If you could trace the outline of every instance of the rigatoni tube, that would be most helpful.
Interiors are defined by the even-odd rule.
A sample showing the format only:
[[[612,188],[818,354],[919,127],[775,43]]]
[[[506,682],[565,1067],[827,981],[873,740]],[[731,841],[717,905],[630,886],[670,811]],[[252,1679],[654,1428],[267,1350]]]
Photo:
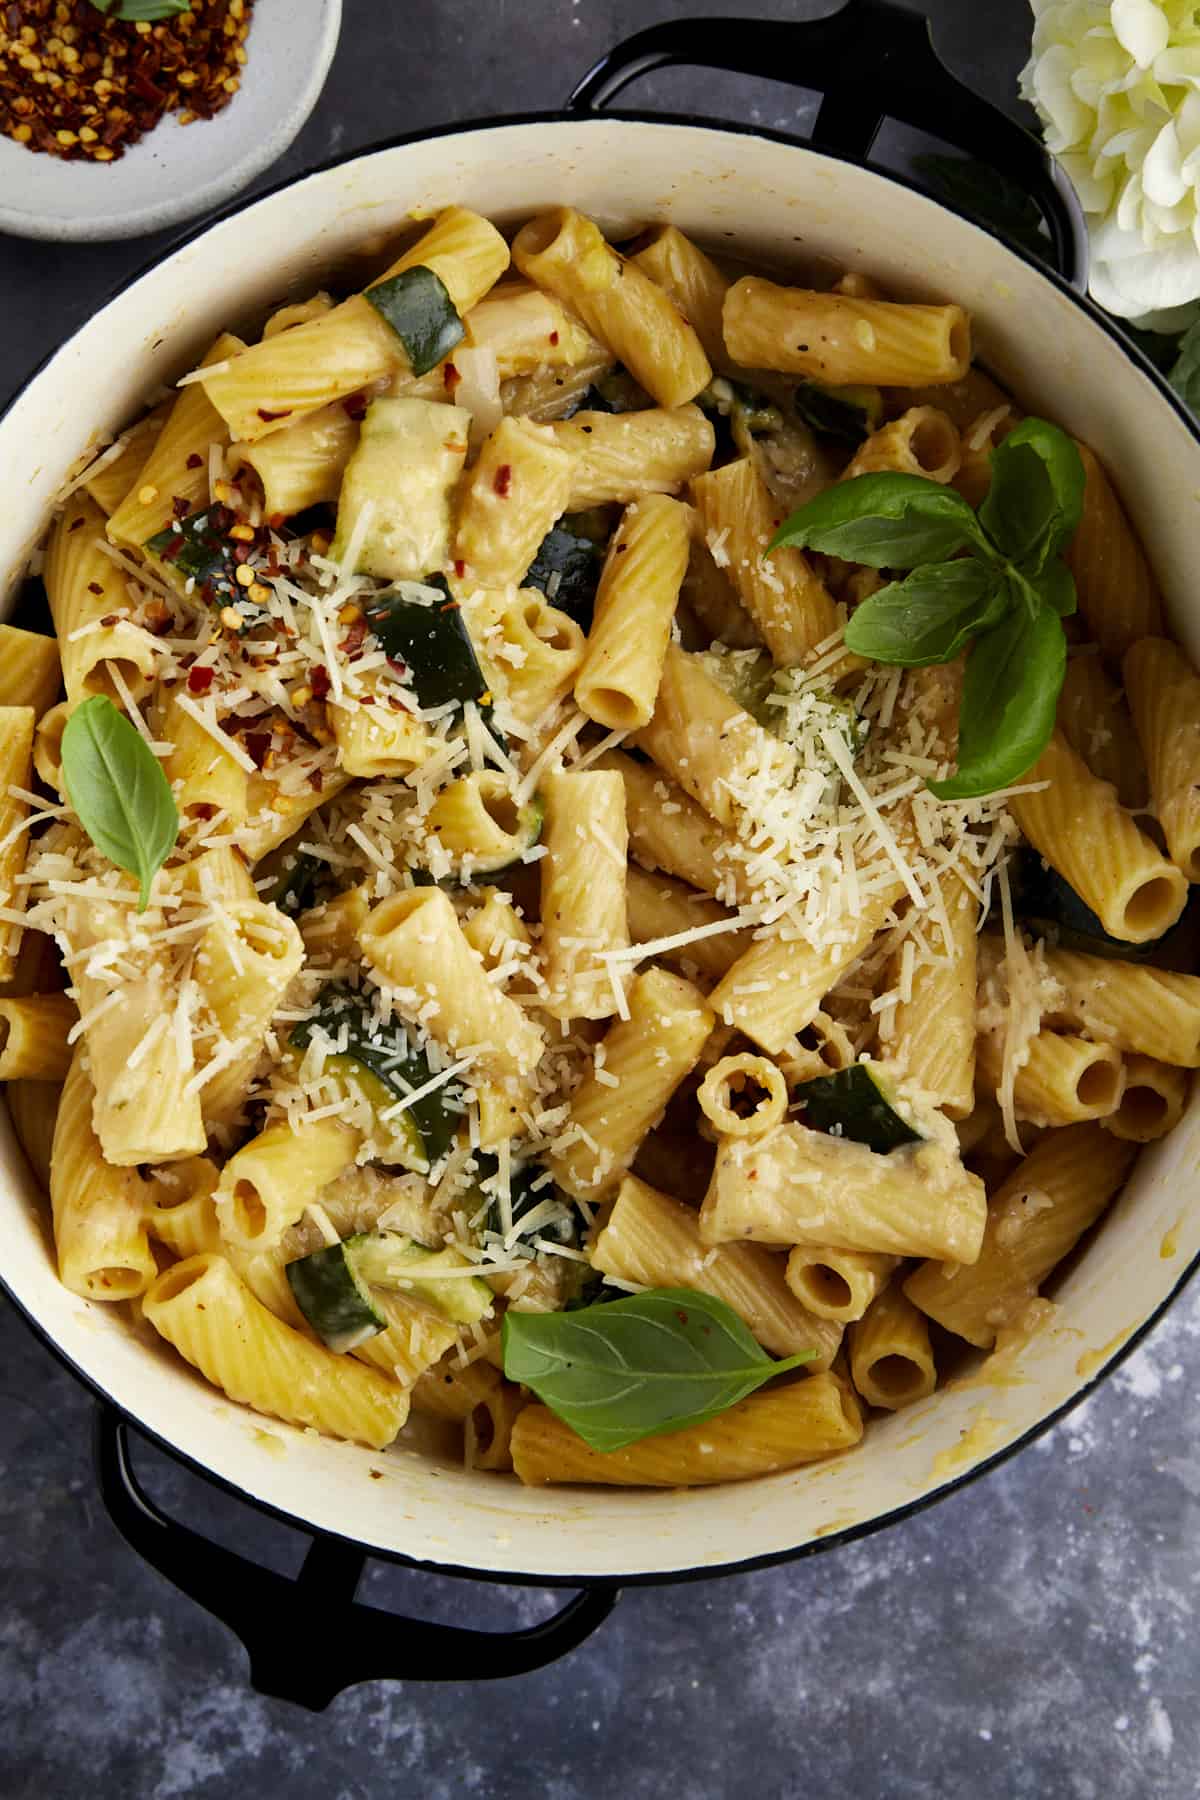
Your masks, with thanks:
[[[664,495],[650,495],[628,507],[610,544],[600,580],[583,666],[575,682],[576,702],[589,717],[611,729],[626,731],[647,725],[653,713],[670,632],[689,555],[690,529],[687,508]]]
[[[667,294],[635,265],[617,255],[593,222],[572,208],[558,207],[533,219],[522,228],[513,243],[513,261],[529,279],[552,293],[577,314],[595,337],[608,346],[661,406],[673,407],[690,401],[709,383],[712,371],[696,333]]]
[[[572,1096],[568,1125],[547,1163],[559,1184],[576,1198],[596,1199],[616,1186],[678,1085],[696,1064],[715,1019],[699,990],[679,977],[653,966],[631,984],[628,997],[629,1017],[617,1020],[597,1047],[593,1069]]]
[[[605,961],[607,953],[629,948],[625,892],[627,845],[624,784],[615,771],[591,771],[554,773],[543,782],[545,856],[541,860],[542,957],[547,989],[546,1008],[558,1017],[607,1018],[619,1010],[627,972]]]
[[[1179,917],[1187,898],[1187,880],[1121,808],[1114,788],[1096,778],[1057,729],[1041,756],[1024,777],[1022,785],[1038,790],[1015,794],[1009,806],[1023,834],[1099,917],[1107,932],[1127,942],[1142,943],[1161,936]]]
[[[734,583],[739,599],[779,665],[798,665],[837,630],[838,614],[833,600],[802,550],[786,547],[767,555],[767,548],[783,517],[783,510],[770,493],[750,458],[741,458],[693,479],[690,489],[709,550]]]
[[[701,1240],[694,1210],[632,1176],[626,1176],[592,1250],[592,1266],[610,1277],[648,1287],[687,1287],[713,1296],[733,1308],[760,1344],[782,1357],[808,1349],[817,1352],[812,1370],[828,1369],[841,1343],[841,1326],[810,1314],[785,1283],[782,1261],[757,1245],[737,1244],[708,1249]]]
[[[764,1389],[703,1424],[644,1439],[621,1450],[603,1453],[592,1449],[546,1406],[527,1405],[515,1421],[511,1443],[513,1466],[521,1481],[530,1485],[565,1483],[659,1487],[702,1485],[753,1477],[803,1465],[852,1448],[862,1436],[862,1416],[854,1394],[836,1376],[826,1373],[780,1383]]]
[[[710,1245],[745,1238],[769,1244],[834,1246],[897,1255],[934,1255],[970,1264],[979,1253],[987,1213],[984,1184],[962,1167],[952,1126],[932,1113],[927,1124],[933,1136],[882,1155],[855,1141],[819,1133],[795,1123],[781,1125],[761,1138],[722,1140],[700,1217],[701,1237]]]
[[[407,1389],[346,1356],[335,1355],[274,1316],[241,1281],[229,1263],[220,1255],[200,1254],[175,1264],[160,1276],[143,1298],[143,1312],[156,1331],[230,1398],[276,1418],[381,1449],[391,1442],[408,1415],[409,1401]]]
[[[518,1006],[489,982],[480,960],[467,942],[448,896],[439,888],[419,888],[387,898],[372,909],[362,933],[362,954],[379,981],[414,994],[427,1031],[445,1048],[458,1056],[471,1052],[485,1068],[503,1078],[528,1074],[538,1062],[543,1048],[543,1034]]]
[[[970,317],[960,305],[903,304],[781,286],[751,275],[736,282],[725,297],[723,316],[725,341],[732,358],[744,367],[762,367],[800,375],[829,384],[867,384],[913,387],[955,382],[963,377],[971,361]]]
[[[971,1268],[936,1260],[924,1263],[904,1284],[904,1292],[917,1307],[947,1329],[980,1348],[991,1348],[1000,1329],[1016,1320],[1050,1273],[1100,1215],[1123,1183],[1136,1153],[1136,1145],[1116,1140],[1098,1125],[1090,1122],[1050,1133],[1016,1168],[993,1197],[980,1255]]]

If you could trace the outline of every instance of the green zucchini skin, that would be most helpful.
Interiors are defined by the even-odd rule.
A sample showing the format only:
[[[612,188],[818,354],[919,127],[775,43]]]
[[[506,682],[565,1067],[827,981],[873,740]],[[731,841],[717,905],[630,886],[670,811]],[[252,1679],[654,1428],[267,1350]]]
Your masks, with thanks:
[[[385,1037],[373,1021],[364,997],[354,989],[332,982],[318,994],[316,1014],[294,1026],[288,1041],[302,1052],[311,1040],[313,1029],[318,1026],[334,1039],[344,1026],[347,1031],[347,1049],[341,1054],[367,1072],[385,1092],[389,1104],[430,1081],[433,1072],[423,1051],[398,1027]],[[463,1116],[462,1087],[452,1083],[416,1102],[402,1117],[411,1121],[430,1167],[447,1154]]]
[[[454,1323],[473,1324],[490,1314],[495,1300],[491,1290],[481,1278],[472,1276],[440,1277],[439,1270],[464,1267],[464,1260],[457,1252],[433,1250],[397,1232],[361,1233],[343,1242],[347,1259],[362,1282],[396,1291],[430,1303]]]
[[[604,545],[572,529],[567,514],[544,537],[522,586],[533,587],[545,594],[550,604],[567,615],[586,632],[591,627],[596,594],[604,560]]]
[[[855,449],[878,428],[882,418],[882,397],[878,388],[862,387],[829,387],[807,380],[799,384],[794,392],[793,405],[797,415],[819,438]]]
[[[510,1178],[510,1194],[512,1221],[515,1225],[536,1207],[550,1198],[568,1204],[561,1190],[554,1184],[545,1180],[545,1170],[539,1162],[531,1161],[512,1170]],[[542,1232],[546,1237],[564,1245],[579,1246],[581,1218],[572,1206],[569,1218],[548,1222]],[[498,1171],[498,1160],[491,1152],[477,1152],[474,1159],[477,1166],[476,1187],[483,1193],[482,1183],[493,1180]],[[484,1223],[488,1231],[498,1234],[503,1230],[499,1201],[491,1198]]]
[[[229,508],[218,503],[197,510],[174,522],[145,541],[144,548],[170,565],[182,578],[194,580],[196,591],[207,604],[222,607],[234,605],[249,624],[263,617],[263,609],[246,599],[246,590],[236,582],[237,561],[229,531],[236,520]]]
[[[867,1063],[860,1062],[833,1074],[801,1084],[795,1091],[795,1102],[804,1108],[803,1123],[818,1131],[832,1132],[836,1126],[839,1136],[861,1143],[880,1155],[921,1140],[921,1134],[908,1125],[895,1109],[884,1086]]]
[[[1042,860],[1037,850],[1027,847],[1019,853],[1010,877],[1015,915],[1035,938],[1046,940],[1057,947],[1124,961],[1148,961],[1161,949],[1162,939],[1137,946],[1117,939],[1106,932],[1100,920],[1062,876]]]
[[[418,264],[366,290],[366,298],[401,340],[413,372],[417,377],[426,374],[447,356],[464,338],[465,328],[444,284],[434,270]]]
[[[354,1240],[346,1240],[300,1258],[286,1265],[285,1272],[295,1300],[306,1320],[327,1348],[338,1353],[346,1353],[386,1328],[387,1320],[375,1305],[366,1282],[357,1271],[351,1249]]]
[[[420,585],[441,595],[439,602],[428,604],[407,598],[400,589],[389,589],[375,598],[365,610],[366,622],[388,657],[409,671],[415,695],[423,708],[439,707],[453,700],[461,707],[469,701],[480,701],[490,691],[458,603],[450,595],[444,577],[435,576]]]

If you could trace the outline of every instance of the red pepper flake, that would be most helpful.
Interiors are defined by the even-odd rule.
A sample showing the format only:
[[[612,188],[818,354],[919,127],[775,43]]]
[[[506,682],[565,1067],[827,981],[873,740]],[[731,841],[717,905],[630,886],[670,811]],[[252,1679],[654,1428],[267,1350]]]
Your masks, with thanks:
[[[386,659],[387,665],[397,674],[402,677],[407,674],[407,668],[404,662],[388,656]]]
[[[352,421],[360,421],[365,417],[368,401],[366,394],[360,391],[346,397],[342,403],[343,410]]]
[[[186,519],[191,511],[191,503],[185,496],[175,496],[172,501],[172,515],[175,520],[181,522]]]
[[[86,585],[89,592],[96,595],[102,595],[104,591],[102,584],[95,581],[91,581]]]
[[[506,497],[510,491],[513,473],[512,466],[508,464],[502,464],[497,469],[493,482],[494,491],[501,497]]]
[[[319,768],[314,768],[311,772],[309,778],[309,785],[317,792],[323,791],[323,771]]]
[[[675,1315],[683,1326],[687,1325],[689,1321],[689,1314],[684,1309],[677,1309]]]
[[[197,802],[190,805],[187,810],[194,818],[204,821],[209,821],[215,816],[218,809],[214,803]]]
[[[365,694],[360,697],[360,703],[365,706],[375,705],[376,701],[375,695]]]
[[[148,602],[143,610],[143,625],[152,635],[163,636],[169,631],[173,623],[171,611],[161,599],[153,599]]]
[[[197,452],[192,452],[186,460],[186,467],[190,469],[196,469],[202,467],[205,459]]]
[[[322,664],[314,664],[310,672],[309,683],[314,698],[322,699],[327,696],[331,688],[331,680],[327,670]]]
[[[453,568],[456,578],[461,579],[465,578],[466,568],[466,563],[460,559],[456,559],[453,564]]]
[[[120,614],[111,613],[102,616],[100,623],[103,627],[108,628],[114,627],[120,623]]]
[[[443,383],[447,392],[453,393],[462,380],[461,374],[457,369],[453,362],[447,361],[443,367]]]
[[[206,693],[211,687],[214,677],[214,669],[209,666],[193,666],[188,673],[187,685],[189,692],[198,695]]]
[[[259,407],[256,415],[265,422],[273,422],[290,416],[293,409],[289,408],[278,410],[270,410]]]
[[[339,646],[342,651],[349,655],[360,650],[367,634],[368,627],[365,617],[361,617],[352,622]]]
[[[552,346],[558,346],[560,339],[560,333],[556,330],[550,333],[549,337],[549,341]]]
[[[257,768],[262,769],[271,744],[270,733],[258,732],[250,732],[245,735],[243,742],[247,753],[254,762]]]

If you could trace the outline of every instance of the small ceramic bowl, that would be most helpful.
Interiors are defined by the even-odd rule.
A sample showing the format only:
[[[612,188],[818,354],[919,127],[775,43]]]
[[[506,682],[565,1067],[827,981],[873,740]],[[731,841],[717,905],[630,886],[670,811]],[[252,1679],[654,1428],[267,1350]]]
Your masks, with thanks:
[[[308,118],[321,92],[336,45],[341,21],[341,0],[255,0],[240,90],[216,118],[183,126],[170,114],[114,163],[69,162],[32,152],[0,135],[0,232],[54,241],[99,241],[143,235],[206,212],[238,192],[284,153]]]

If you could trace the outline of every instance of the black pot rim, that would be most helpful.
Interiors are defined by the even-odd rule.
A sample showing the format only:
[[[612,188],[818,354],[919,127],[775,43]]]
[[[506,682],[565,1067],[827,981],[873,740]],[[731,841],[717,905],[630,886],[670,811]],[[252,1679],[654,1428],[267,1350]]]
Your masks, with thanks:
[[[315,1528],[306,1519],[251,1494],[148,1426],[77,1364],[57,1342],[46,1325],[15,1297],[0,1270],[0,1288],[36,1337],[101,1404],[109,1406],[157,1448],[223,1492],[296,1531],[338,1540],[379,1559],[417,1572],[458,1577],[498,1585],[563,1589],[664,1586],[756,1572],[832,1550],[914,1517],[1001,1466],[1053,1428],[1088,1397],[1144,1342],[1200,1268],[1199,1254],[1184,1268],[1167,1296],[1096,1373],[1016,1439],[924,1495],[808,1543],[716,1565],[654,1572],[559,1575],[481,1569],[472,1565],[422,1559]],[[954,204],[929,195],[916,181],[835,151],[817,149],[784,132],[693,115],[616,109],[596,113],[556,111],[494,116],[396,135],[343,153],[248,196],[239,197],[184,230],[112,288],[96,311],[105,309],[161,263],[220,223],[312,177],[386,150],[507,127],[569,124],[583,128],[610,121],[720,132],[733,138],[756,138],[858,167],[924,198],[973,229],[997,241],[1069,299],[1110,339],[1114,340],[1200,445],[1200,425],[1147,357],[1091,298],[1076,291],[1061,275],[1004,234],[984,225]],[[64,343],[45,354],[0,411],[0,425],[45,368],[66,347]]]

